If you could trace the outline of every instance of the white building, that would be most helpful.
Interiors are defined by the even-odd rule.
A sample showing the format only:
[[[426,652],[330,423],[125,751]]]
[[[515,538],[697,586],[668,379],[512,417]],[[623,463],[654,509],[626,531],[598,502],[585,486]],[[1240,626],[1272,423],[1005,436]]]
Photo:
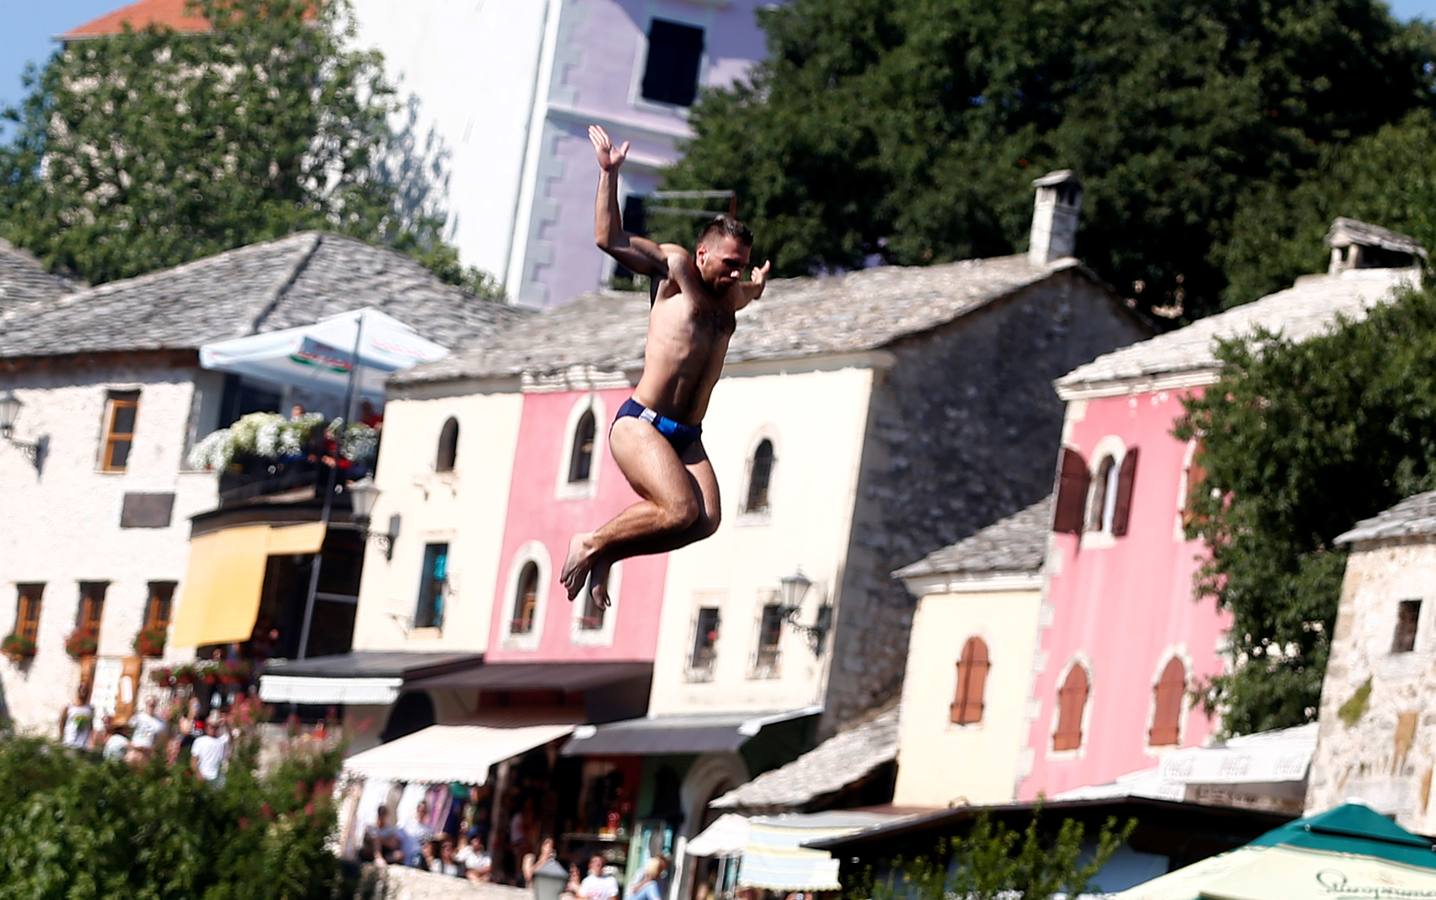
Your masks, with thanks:
[[[185,468],[186,453],[196,439],[252,410],[280,408],[282,388],[205,371],[198,365],[198,348],[209,341],[300,325],[365,305],[383,310],[451,347],[464,346],[523,314],[498,304],[484,303],[438,281],[408,257],[333,235],[304,233],[245,247],[160,272],[63,294],[67,286],[36,292],[34,270],[17,274],[3,263],[8,247],[0,247],[0,297],[17,296],[22,302],[0,305],[0,392],[21,404],[12,429],[0,443],[0,491],[12,511],[11,525],[0,531],[0,587],[15,599],[0,606],[0,627],[34,640],[33,659],[0,661],[0,685],[9,714],[22,729],[47,729],[81,682],[93,684],[96,703],[105,712],[134,695],[133,688],[117,693],[122,670],[137,678],[141,664],[132,647],[141,626],[169,626],[189,559],[190,517],[217,506],[217,475]],[[84,624],[98,628],[98,654],[81,661],[72,660],[63,648],[67,635]],[[25,444],[41,447],[33,462]]]

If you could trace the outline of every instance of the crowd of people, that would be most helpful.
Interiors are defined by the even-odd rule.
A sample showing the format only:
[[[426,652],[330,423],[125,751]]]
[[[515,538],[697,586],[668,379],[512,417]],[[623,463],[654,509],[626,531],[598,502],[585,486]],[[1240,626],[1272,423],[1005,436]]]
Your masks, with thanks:
[[[488,826],[476,816],[464,815],[453,832],[432,829],[429,804],[422,799],[402,824],[397,822],[388,804],[379,806],[373,823],[365,829],[359,858],[380,866],[412,866],[435,873],[481,883],[498,879],[493,858],[487,848]],[[561,896],[570,900],[617,900],[620,896],[640,900],[662,900],[666,895],[667,859],[652,857],[626,891],[622,890],[616,870],[601,855],[588,858],[585,872],[581,872],[577,862],[568,863],[568,880]],[[531,884],[538,871],[559,858],[554,840],[546,837],[532,850],[523,853],[519,867],[524,885]],[[522,824],[522,810],[512,818]],[[473,804],[470,813],[483,805]]]
[[[240,697],[227,713],[215,707],[206,713],[200,698],[172,699],[162,707],[158,697],[151,695],[144,701],[142,709],[124,721],[108,714],[95,723],[96,712],[82,687],[60,716],[59,737],[62,745],[73,750],[99,752],[104,759],[119,761],[138,767],[160,758],[170,765],[188,767],[204,782],[221,785],[235,733],[233,718],[243,718],[243,708],[250,698]]]

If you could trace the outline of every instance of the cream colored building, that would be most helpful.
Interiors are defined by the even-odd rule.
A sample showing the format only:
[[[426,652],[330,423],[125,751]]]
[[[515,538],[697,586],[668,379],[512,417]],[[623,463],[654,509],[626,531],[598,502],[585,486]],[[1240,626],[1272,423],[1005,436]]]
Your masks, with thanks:
[[[1356,799],[1393,818],[1404,827],[1427,835],[1436,829],[1436,811],[1432,804],[1433,773],[1436,769],[1436,570],[1436,491],[1412,496],[1336,539],[1350,549],[1321,697],[1318,740],[1306,797],[1308,815]]]
[[[1052,501],[1047,498],[897,572],[917,598],[900,709],[897,780],[893,800],[896,806],[936,806],[998,804],[1014,800],[1037,642],[1043,566],[1051,527]]]

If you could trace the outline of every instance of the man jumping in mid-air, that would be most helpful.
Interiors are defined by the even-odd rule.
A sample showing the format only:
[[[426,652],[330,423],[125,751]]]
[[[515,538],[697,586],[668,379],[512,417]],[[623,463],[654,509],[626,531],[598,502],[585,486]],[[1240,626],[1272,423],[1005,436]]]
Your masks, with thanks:
[[[701,423],[724,362],[737,311],[762,294],[770,264],[754,269],[748,282],[740,280],[749,258],[753,238],[748,228],[729,216],[717,216],[702,229],[693,254],[677,244],[660,244],[622,231],[617,193],[617,173],[630,147],[627,142],[616,148],[602,127],[588,129],[600,166],[594,232],[598,246],[632,272],[649,276],[652,300],[643,372],[631,398],[624,403],[610,429],[609,444],[614,460],[641,499],[595,531],[574,535],[561,576],[570,601],[579,595],[587,579],[596,606],[608,607],[607,582],[611,565],[626,557],[671,551],[714,534],[719,524],[719,487],[701,440]]]

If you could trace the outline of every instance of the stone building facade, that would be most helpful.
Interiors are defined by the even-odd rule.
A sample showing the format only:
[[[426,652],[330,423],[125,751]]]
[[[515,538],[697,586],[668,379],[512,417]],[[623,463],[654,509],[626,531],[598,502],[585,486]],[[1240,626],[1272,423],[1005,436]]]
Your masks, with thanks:
[[[1317,748],[1311,770],[1306,805],[1308,815],[1357,798],[1411,830],[1428,835],[1436,826],[1436,814],[1431,804],[1433,774],[1436,770],[1436,575],[1436,491],[1413,496],[1337,538],[1350,549],[1321,697]]]

